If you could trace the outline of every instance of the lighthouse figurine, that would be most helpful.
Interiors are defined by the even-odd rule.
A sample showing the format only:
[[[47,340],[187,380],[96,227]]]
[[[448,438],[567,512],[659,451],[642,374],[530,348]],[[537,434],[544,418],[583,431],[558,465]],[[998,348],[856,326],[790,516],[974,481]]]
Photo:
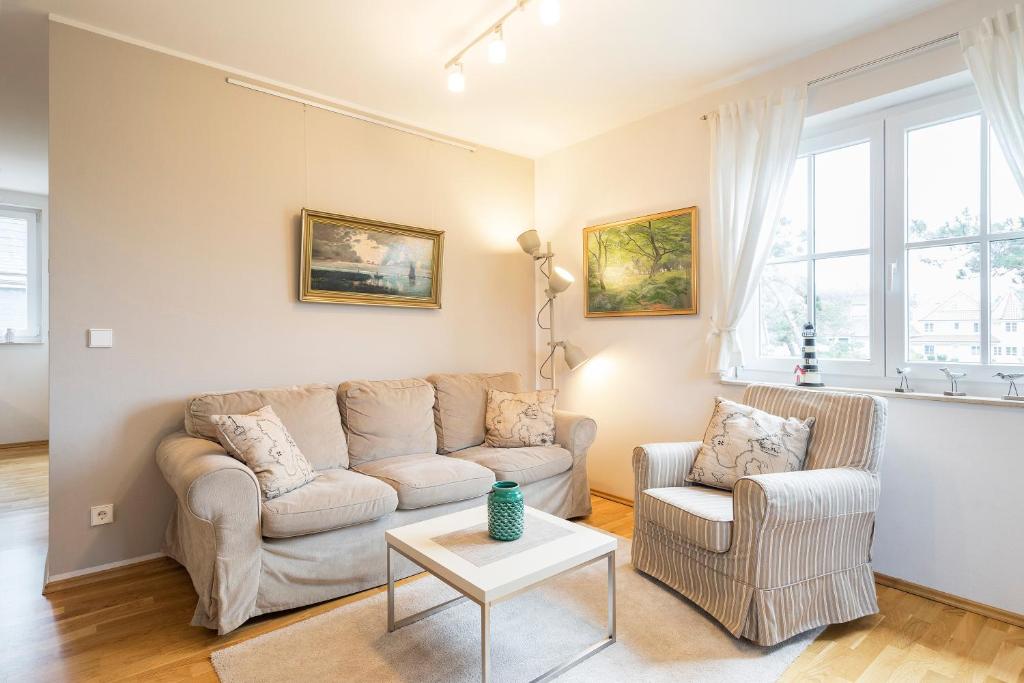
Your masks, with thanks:
[[[816,357],[815,338],[815,331],[812,323],[808,322],[802,328],[803,348],[803,362],[795,367],[796,386],[813,387],[824,387],[819,370]]]

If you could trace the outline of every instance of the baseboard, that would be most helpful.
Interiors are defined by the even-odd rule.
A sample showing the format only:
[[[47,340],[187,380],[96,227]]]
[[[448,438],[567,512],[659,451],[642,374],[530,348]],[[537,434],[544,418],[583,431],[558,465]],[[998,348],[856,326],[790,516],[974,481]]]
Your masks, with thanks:
[[[626,498],[591,488],[590,493],[595,496],[631,507],[633,507],[634,503],[631,499]]]
[[[53,575],[48,575],[44,583],[43,595],[59,590],[63,590],[94,582],[103,578],[107,574],[122,569],[160,560],[168,556],[162,552],[157,552],[129,559],[108,563],[74,571]]]
[[[10,456],[23,455],[22,451],[33,450],[37,450],[41,448],[48,448],[48,440],[40,440],[36,441],[31,441],[11,443],[4,444],[0,444],[0,458]]]
[[[881,585],[925,598],[1013,625],[1024,629],[1024,614],[1013,612],[944,592],[925,586],[887,575],[875,572],[875,582]]]

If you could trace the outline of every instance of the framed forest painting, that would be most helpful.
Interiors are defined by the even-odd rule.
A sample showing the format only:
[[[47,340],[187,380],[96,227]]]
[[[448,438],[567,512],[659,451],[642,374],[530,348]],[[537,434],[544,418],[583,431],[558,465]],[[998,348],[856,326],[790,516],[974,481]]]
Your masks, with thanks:
[[[300,297],[301,301],[429,308],[440,308],[440,295],[443,242],[444,232],[303,209],[300,279]]]
[[[583,232],[585,296],[584,304],[586,317],[670,315],[693,315],[697,313],[698,291],[698,224],[696,206],[585,228]]]

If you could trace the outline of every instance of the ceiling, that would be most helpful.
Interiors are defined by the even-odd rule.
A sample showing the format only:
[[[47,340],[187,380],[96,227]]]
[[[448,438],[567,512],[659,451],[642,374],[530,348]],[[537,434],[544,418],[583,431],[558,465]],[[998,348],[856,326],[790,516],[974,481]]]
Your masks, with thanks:
[[[534,158],[677,104],[728,78],[787,61],[943,3],[947,0],[789,0],[774,2],[755,0],[561,0],[561,23],[551,28],[539,24],[537,1],[511,17],[504,28],[509,62],[502,66],[487,65],[484,45],[465,58],[466,91],[458,95],[447,91],[442,64],[513,4],[514,0],[300,0],[0,0],[0,23],[21,12],[54,14],[341,100],[359,108],[431,130]]]

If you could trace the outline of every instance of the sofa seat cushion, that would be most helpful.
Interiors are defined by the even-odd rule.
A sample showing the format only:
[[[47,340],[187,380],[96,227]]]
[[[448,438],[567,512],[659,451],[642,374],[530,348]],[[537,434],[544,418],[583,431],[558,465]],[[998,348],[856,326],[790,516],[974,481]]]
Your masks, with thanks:
[[[361,464],[356,467],[358,472],[374,477],[391,486],[397,492],[399,509],[416,509],[478,497],[487,494],[495,480],[494,474],[488,469],[472,462],[434,454],[418,454],[381,459]]]
[[[211,419],[213,415],[248,414],[270,405],[315,471],[344,467],[348,467],[348,450],[333,386],[318,384],[275,389],[259,389],[219,393],[206,393],[190,397],[186,404],[185,427],[188,435],[218,441],[219,433]]]
[[[435,387],[434,417],[438,441],[438,453],[446,454],[484,443],[485,435],[484,423],[488,389],[495,389],[512,393],[520,391],[521,382],[519,374],[514,372],[497,373],[432,374],[425,378]]]
[[[345,469],[333,469],[320,472],[312,482],[262,504],[261,519],[263,536],[274,538],[284,538],[315,533],[357,524],[382,517],[396,510],[399,500],[393,488],[374,478]]]
[[[513,481],[521,485],[527,484],[554,476],[570,469],[573,463],[571,454],[565,449],[558,446],[538,446],[511,448],[496,448],[485,446],[477,446],[458,451],[450,456],[478,464],[492,471],[497,480]]]
[[[686,486],[648,489],[641,493],[637,513],[645,519],[672,532],[684,540],[711,552],[724,553],[730,549],[733,520],[733,501],[731,492],[703,486]]]

